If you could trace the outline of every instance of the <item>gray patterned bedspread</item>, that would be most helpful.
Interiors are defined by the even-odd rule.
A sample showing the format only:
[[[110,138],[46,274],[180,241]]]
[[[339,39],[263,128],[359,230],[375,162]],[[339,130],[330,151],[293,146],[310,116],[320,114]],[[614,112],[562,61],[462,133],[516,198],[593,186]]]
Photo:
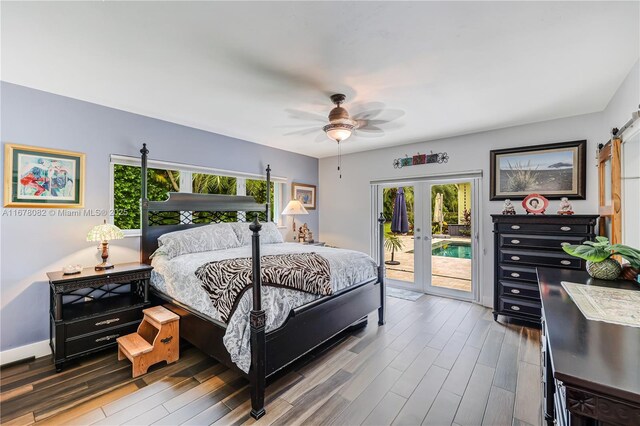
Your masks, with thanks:
[[[182,255],[169,260],[163,256],[154,257],[151,283],[155,288],[182,303],[209,317],[222,321],[220,314],[213,306],[209,297],[202,287],[201,282],[195,275],[196,269],[209,262],[251,256],[251,246],[245,246],[237,248]],[[327,260],[330,266],[332,290],[335,292],[377,276],[376,263],[368,255],[356,251],[323,247],[302,245],[297,243],[282,243],[261,245],[261,255],[268,255],[316,252]],[[243,371],[248,372],[250,364],[250,350],[249,313],[252,307],[252,291],[248,290],[243,295],[229,321],[223,341],[233,361]],[[262,291],[262,302],[266,315],[266,332],[281,327],[291,310],[317,299],[321,296],[286,288],[263,286]]]

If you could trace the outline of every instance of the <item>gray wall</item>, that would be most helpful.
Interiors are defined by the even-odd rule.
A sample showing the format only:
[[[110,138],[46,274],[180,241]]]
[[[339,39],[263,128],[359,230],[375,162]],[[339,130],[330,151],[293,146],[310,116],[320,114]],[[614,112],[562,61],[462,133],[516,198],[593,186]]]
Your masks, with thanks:
[[[270,162],[274,175],[288,178],[284,196],[287,202],[290,195],[290,181],[318,185],[318,160],[313,158],[183,126],[3,82],[0,87],[1,105],[1,141],[6,142],[83,152],[87,154],[86,167],[85,208],[90,209],[109,209],[109,154],[137,156],[142,142],[146,142],[150,150],[149,158],[259,174]],[[99,259],[95,244],[84,241],[88,230],[94,225],[101,222],[102,217],[14,217],[6,215],[8,209],[4,209],[0,219],[0,351],[48,339],[48,290],[45,272],[59,269],[66,264],[95,265]],[[115,262],[138,260],[138,237],[111,242],[110,261]],[[305,218],[313,231],[318,231],[318,209]]]

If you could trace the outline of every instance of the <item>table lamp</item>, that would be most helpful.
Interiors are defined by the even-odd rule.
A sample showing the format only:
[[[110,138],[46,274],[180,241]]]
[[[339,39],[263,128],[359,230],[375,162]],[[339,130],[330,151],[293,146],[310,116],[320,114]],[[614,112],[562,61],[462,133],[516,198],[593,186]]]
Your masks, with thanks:
[[[281,215],[291,215],[293,218],[293,231],[296,232],[295,215],[307,215],[308,211],[304,207],[300,201],[294,199],[289,202],[283,211]]]
[[[108,224],[105,219],[103,224],[94,226],[87,235],[87,241],[100,241],[102,246],[102,253],[101,255],[103,262],[95,266],[96,271],[111,269],[115,266],[107,262],[108,256],[108,241],[111,240],[125,238],[123,233],[116,225]]]

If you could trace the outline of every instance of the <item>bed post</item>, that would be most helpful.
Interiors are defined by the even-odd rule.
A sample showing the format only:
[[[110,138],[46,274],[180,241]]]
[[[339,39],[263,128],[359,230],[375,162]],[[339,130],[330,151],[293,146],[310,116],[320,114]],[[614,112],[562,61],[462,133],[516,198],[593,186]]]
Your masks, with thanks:
[[[266,192],[267,190],[266,199],[266,217],[265,221],[269,222],[271,221],[270,214],[271,190],[270,192],[271,175],[270,177],[271,170],[270,166],[268,163],[266,170],[266,177],[267,187]]]
[[[251,365],[249,370],[249,374],[251,390],[251,415],[254,419],[258,419],[263,416],[266,412],[264,408],[264,398],[266,382],[265,360],[266,356],[265,352],[266,346],[265,331],[266,317],[261,305],[261,273],[259,232],[262,226],[256,217],[250,227],[252,233],[252,248],[253,308],[250,314]]]
[[[384,242],[385,237],[384,232],[384,227],[386,220],[383,213],[380,213],[380,216],[378,220],[379,224],[379,255],[378,278],[380,289],[380,306],[378,310],[378,314],[379,318],[378,325],[384,325],[386,321],[385,310],[386,299],[385,276],[385,265],[384,261],[385,257]]]
[[[143,147],[140,151],[141,155],[141,205],[141,228],[140,249],[140,262],[144,263],[148,261],[145,257],[145,253],[143,245],[148,227],[148,211],[147,178],[147,156],[149,152],[146,146],[146,143],[143,143]]]

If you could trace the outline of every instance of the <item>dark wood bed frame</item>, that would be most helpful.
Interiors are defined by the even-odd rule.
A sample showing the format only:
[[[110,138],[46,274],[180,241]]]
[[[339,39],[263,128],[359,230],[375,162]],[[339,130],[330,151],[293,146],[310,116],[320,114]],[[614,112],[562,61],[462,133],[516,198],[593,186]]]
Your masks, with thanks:
[[[147,197],[147,157],[149,152],[144,143],[141,151],[141,263],[150,263],[150,256],[158,247],[157,238],[166,233],[224,221],[247,221],[252,212],[255,217],[250,227],[252,233],[253,303],[250,319],[251,365],[248,374],[241,371],[232,361],[223,343],[223,337],[226,331],[226,324],[204,315],[152,288],[152,299],[180,316],[180,336],[201,350],[249,379],[251,388],[251,416],[257,420],[265,414],[264,397],[267,378],[354,324],[366,325],[366,316],[377,309],[379,326],[385,324],[384,246],[384,216],[379,217],[379,263],[377,277],[360,283],[293,309],[282,327],[265,333],[265,313],[261,302],[260,229],[259,216],[269,221],[270,195],[270,167],[267,167],[267,204],[258,204],[252,196],[236,196],[180,193],[170,193],[167,201],[149,201]]]

